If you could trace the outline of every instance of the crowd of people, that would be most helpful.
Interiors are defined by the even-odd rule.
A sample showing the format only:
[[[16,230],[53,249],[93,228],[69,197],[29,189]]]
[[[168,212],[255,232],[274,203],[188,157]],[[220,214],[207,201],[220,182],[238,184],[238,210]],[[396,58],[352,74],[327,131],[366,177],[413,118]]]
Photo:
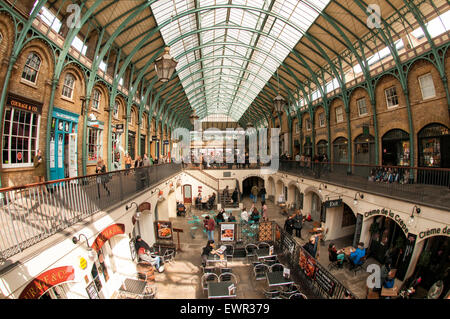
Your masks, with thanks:
[[[408,169],[402,169],[392,168],[381,167],[377,168],[373,168],[370,173],[368,180],[372,182],[391,183],[407,184],[410,183],[410,174]]]

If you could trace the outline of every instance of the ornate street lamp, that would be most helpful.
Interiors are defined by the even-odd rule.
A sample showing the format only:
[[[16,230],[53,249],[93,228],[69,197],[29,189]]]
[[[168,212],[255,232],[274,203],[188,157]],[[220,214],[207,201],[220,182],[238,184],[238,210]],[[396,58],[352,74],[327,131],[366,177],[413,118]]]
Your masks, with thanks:
[[[164,50],[164,54],[155,61],[155,68],[158,77],[161,82],[168,82],[174,72],[178,62],[173,58],[172,57],[169,52],[170,51],[170,47],[166,47]]]

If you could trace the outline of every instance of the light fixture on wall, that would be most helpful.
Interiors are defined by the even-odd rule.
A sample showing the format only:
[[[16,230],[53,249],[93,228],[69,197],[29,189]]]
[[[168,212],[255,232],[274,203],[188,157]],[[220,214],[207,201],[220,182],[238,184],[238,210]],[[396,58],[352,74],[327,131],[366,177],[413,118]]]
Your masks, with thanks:
[[[354,201],[354,205],[357,205],[358,204],[358,200],[357,196],[358,197],[361,199],[365,198],[364,197],[364,195],[362,193],[358,192],[356,194],[355,192]]]
[[[75,245],[76,244],[81,240],[79,239],[83,236],[86,242],[88,254],[89,259],[92,261],[95,259],[96,255],[95,251],[91,248],[89,244],[88,239],[84,234],[79,234],[77,238],[75,235],[72,239],[72,241]]]
[[[411,215],[408,221],[408,225],[412,225],[413,224],[415,220],[414,213],[420,214],[421,210],[420,208],[415,205],[414,204]]]
[[[323,189],[327,189],[327,185],[326,185],[323,183],[322,182],[319,186],[319,189],[318,189],[321,194],[322,192]]]
[[[133,204],[136,205],[136,212],[134,216],[135,220],[139,220],[140,216],[140,212],[141,213],[138,209],[138,206],[136,202],[132,202],[129,204],[125,206],[127,207],[125,207],[127,211],[131,208]]]
[[[164,200],[163,193],[163,191],[158,188],[156,188],[152,191],[151,192],[152,195],[157,192],[158,192],[158,202],[160,202]]]

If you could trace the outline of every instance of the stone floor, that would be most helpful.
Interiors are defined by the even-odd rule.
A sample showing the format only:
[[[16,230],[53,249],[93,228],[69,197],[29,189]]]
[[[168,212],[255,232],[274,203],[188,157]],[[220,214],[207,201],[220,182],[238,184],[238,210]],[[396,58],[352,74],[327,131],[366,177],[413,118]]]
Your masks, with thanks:
[[[189,230],[191,225],[187,223],[188,218],[179,217],[171,219],[173,223],[173,228],[181,228],[185,230],[180,235],[180,246],[182,251],[177,252],[174,263],[166,264],[164,273],[156,273],[157,299],[202,299],[207,298],[207,294],[201,289],[200,280],[203,273],[201,267],[201,259],[200,255],[203,247],[206,243],[207,239],[203,232],[198,228],[194,238],[190,235]],[[242,299],[255,299],[264,298],[263,291],[265,287],[265,281],[256,281],[252,279],[253,274],[251,266],[249,266],[244,258],[236,258],[227,265],[232,267],[234,274],[238,277],[237,294],[237,298]],[[331,273],[359,298],[366,298],[366,279],[370,273],[359,272],[356,276],[346,268],[338,270],[333,270]],[[280,209],[271,202],[267,202],[269,219],[275,221],[281,226],[284,224],[285,217],[280,214]],[[329,264],[327,251],[328,241],[319,246],[319,262],[326,266]],[[312,223],[306,222],[302,232],[302,239],[294,237],[296,241],[303,245],[308,237],[308,230],[312,228]],[[333,241],[338,248],[350,245],[353,239],[348,237]],[[243,201],[244,206],[249,208],[251,205],[251,200],[245,197]],[[193,208],[192,213],[198,216],[204,213]],[[310,298],[317,298],[306,291],[302,291]],[[174,242],[177,244],[177,235],[175,234]],[[260,208],[260,202],[256,206]],[[217,230],[215,233],[217,237]]]

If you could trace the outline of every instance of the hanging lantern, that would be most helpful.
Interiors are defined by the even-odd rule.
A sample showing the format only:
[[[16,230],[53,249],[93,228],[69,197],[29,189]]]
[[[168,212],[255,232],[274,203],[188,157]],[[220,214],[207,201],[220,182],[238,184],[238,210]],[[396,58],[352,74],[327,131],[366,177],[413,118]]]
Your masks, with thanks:
[[[158,77],[161,82],[168,82],[175,70],[175,68],[178,62],[173,58],[171,56],[169,52],[170,51],[170,47],[166,47],[164,50],[164,54],[155,61],[155,68]]]
[[[195,121],[199,119],[199,118],[196,114],[195,109],[193,113],[190,117],[190,121],[193,126],[195,122]]]
[[[283,112],[283,107],[285,103],[285,100],[280,94],[276,96],[274,100],[274,109],[277,113],[281,115]]]

